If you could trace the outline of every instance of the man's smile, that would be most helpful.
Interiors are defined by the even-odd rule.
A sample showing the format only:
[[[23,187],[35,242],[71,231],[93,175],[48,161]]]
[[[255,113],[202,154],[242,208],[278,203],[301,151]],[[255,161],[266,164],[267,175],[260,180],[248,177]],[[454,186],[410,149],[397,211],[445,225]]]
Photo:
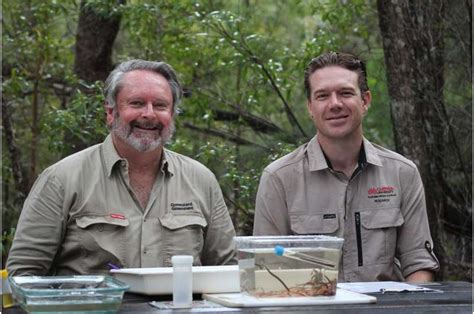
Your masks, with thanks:
[[[136,122],[131,124],[132,128],[145,131],[159,131],[163,130],[164,127],[163,124],[159,123],[158,124],[154,123],[138,123]]]
[[[341,115],[339,116],[338,116],[326,118],[326,120],[330,121],[339,120],[345,119],[349,117],[349,115]]]

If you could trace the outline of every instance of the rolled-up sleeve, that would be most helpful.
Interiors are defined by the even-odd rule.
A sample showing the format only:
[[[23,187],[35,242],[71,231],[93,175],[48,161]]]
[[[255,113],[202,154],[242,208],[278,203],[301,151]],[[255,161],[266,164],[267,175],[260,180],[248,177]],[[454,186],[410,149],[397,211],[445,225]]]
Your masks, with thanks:
[[[51,275],[51,270],[54,259],[60,246],[63,235],[63,225],[64,221],[63,208],[64,191],[58,179],[48,171],[44,171],[39,177],[33,186],[24,204],[18,223],[12,246],[10,250],[7,262],[7,268],[10,275]]]
[[[416,168],[410,168],[410,173],[403,176],[408,180],[404,182],[400,186],[404,187],[402,204],[401,208],[405,223],[398,229],[397,254],[401,264],[402,273],[405,277],[414,272],[423,269],[435,271],[439,270],[439,263],[432,250],[433,244],[428,221],[424,190],[420,175]]]

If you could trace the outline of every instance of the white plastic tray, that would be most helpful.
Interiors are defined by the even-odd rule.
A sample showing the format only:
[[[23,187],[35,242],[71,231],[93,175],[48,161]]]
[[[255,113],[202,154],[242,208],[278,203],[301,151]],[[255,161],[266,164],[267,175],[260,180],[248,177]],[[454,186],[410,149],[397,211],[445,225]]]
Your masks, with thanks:
[[[110,272],[119,280],[128,284],[130,287],[129,291],[149,295],[155,295],[172,294],[173,278],[173,267],[158,267],[156,268],[134,268],[112,269]],[[193,293],[227,293],[240,292],[238,265],[227,265],[223,266],[192,266],[193,278]]]

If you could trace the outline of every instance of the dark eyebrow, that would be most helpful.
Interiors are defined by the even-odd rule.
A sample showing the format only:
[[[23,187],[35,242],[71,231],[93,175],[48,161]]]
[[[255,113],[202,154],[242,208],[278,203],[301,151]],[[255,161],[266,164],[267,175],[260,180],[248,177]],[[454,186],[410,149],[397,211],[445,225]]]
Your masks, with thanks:
[[[313,93],[313,95],[325,92],[327,92],[327,90],[325,89],[318,89],[320,90],[315,90]]]
[[[343,87],[339,90],[346,91],[356,91],[356,89],[352,87]]]

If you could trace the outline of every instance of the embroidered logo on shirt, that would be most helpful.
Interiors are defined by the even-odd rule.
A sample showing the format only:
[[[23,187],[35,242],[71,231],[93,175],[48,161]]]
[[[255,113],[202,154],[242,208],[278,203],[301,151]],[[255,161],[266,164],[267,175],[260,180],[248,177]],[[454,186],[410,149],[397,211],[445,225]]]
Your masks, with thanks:
[[[193,210],[193,206],[192,202],[186,202],[184,203],[171,203],[170,205],[172,210]]]
[[[368,189],[368,198],[373,200],[378,203],[381,202],[389,202],[391,197],[392,198],[397,196],[397,195],[395,191],[395,187],[391,186],[382,186],[378,187],[372,187]]]
[[[336,218],[336,214],[324,214],[323,217],[323,219],[332,219]]]

